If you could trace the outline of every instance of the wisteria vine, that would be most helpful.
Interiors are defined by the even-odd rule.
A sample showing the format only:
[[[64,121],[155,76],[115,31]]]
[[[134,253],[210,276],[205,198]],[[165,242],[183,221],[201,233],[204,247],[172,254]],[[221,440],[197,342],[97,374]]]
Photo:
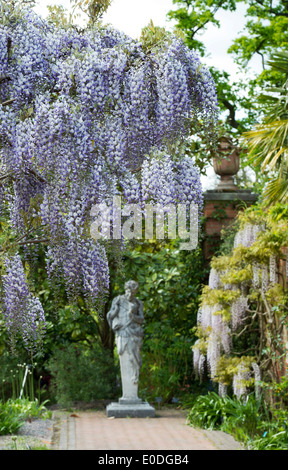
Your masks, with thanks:
[[[260,380],[280,381],[281,360],[285,355],[285,321],[288,309],[284,277],[288,271],[280,273],[280,260],[285,261],[287,270],[288,262],[283,250],[287,243],[287,220],[282,222],[278,213],[275,221],[270,214],[266,214],[257,207],[238,215],[240,226],[235,235],[231,254],[212,258],[208,284],[204,287],[197,320],[197,334],[198,338],[193,347],[193,365],[196,375],[201,378],[206,371],[214,382],[218,384],[220,395],[226,395],[228,386],[232,387],[233,394],[239,399],[247,396],[253,385],[259,397]],[[248,349],[244,351],[236,345],[238,340],[255,330],[254,339],[244,343]]]
[[[108,26],[93,27],[82,32],[74,28],[57,27],[29,10],[16,11],[7,3],[1,2],[0,25],[0,103],[1,209],[7,212],[18,244],[45,242],[47,249],[47,268],[50,276],[60,272],[70,296],[82,292],[88,298],[94,300],[107,291],[109,284],[109,268],[105,246],[89,238],[90,211],[94,204],[110,200],[115,195],[122,194],[127,202],[184,203],[195,202],[201,210],[203,200],[199,174],[191,158],[181,156],[180,147],[193,130],[202,129],[209,139],[216,134],[218,110],[215,88],[210,72],[203,66],[195,53],[187,48],[179,38],[169,35],[160,48],[146,50],[143,44]],[[20,270],[19,258],[8,254],[7,284],[15,269]],[[7,325],[12,327],[13,317],[24,326],[26,317],[9,314],[12,310],[6,309]],[[4,302],[8,291],[4,289]]]

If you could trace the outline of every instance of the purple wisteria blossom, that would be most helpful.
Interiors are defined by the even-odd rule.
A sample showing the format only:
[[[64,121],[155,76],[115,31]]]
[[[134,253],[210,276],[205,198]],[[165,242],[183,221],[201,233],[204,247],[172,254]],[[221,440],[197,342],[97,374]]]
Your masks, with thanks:
[[[109,288],[109,270],[105,246],[91,239],[89,231],[92,205],[108,201],[116,195],[122,195],[127,203],[196,203],[201,211],[203,200],[199,174],[191,158],[181,156],[181,146],[193,131],[200,129],[210,138],[216,131],[218,116],[217,98],[212,78],[195,53],[187,48],[182,40],[170,37],[152,52],[147,52],[141,43],[107,26],[94,27],[83,31],[55,26],[27,9],[17,13],[1,1],[0,28],[0,115],[1,201],[8,209],[12,228],[25,244],[25,238],[44,238],[47,248],[47,268],[50,276],[61,273],[69,296],[81,292],[91,301],[99,299]],[[30,299],[30,307],[31,325],[26,314],[20,322],[21,309],[16,306],[29,297],[23,276],[22,292],[19,286],[19,298],[13,294],[13,282],[21,282],[13,274],[12,265],[8,263],[5,284],[6,319],[12,329],[13,319],[27,329],[26,337],[33,329],[35,314],[40,312],[40,304]],[[17,269],[21,272],[20,259],[15,258]],[[16,304],[13,316],[13,300]]]
[[[38,298],[33,295],[29,290],[22,262],[19,255],[14,256],[6,259],[6,273],[3,277],[3,312],[6,326],[9,333],[10,342],[13,348],[17,335],[21,336],[27,349],[32,351],[38,346],[45,331],[45,317],[42,305]]]

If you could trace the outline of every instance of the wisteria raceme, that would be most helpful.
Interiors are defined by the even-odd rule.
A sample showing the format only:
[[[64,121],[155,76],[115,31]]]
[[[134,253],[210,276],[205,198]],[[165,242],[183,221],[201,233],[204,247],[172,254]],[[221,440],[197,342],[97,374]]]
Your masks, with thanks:
[[[221,340],[222,346],[225,353],[228,354],[231,352],[232,346],[231,334],[231,330],[229,326],[227,321],[223,321],[222,319],[222,323]]]
[[[236,234],[234,242],[234,245],[235,249],[238,245],[242,244],[245,247],[250,247],[256,240],[258,234],[262,229],[263,231],[263,227],[259,225],[247,223],[242,230],[238,231]]]
[[[204,374],[206,359],[205,355],[201,351],[198,346],[201,340],[197,340],[194,345],[192,350],[193,352],[193,367],[195,375],[195,376],[201,380]]]
[[[211,289],[217,289],[220,285],[221,281],[220,280],[220,274],[215,268],[211,268],[209,275],[209,279],[208,284]]]
[[[212,316],[211,327],[214,335],[218,337],[219,342],[222,348],[224,349],[225,353],[229,354],[231,345],[231,333],[227,321],[224,320],[222,314],[218,313],[217,310],[219,311],[222,307],[220,305],[216,305],[212,314]]]
[[[270,282],[273,284],[277,283],[278,278],[277,271],[277,258],[275,255],[271,255],[269,258],[269,264]]]
[[[234,301],[231,306],[231,326],[233,331],[234,331],[240,326],[243,324],[243,316],[245,313],[248,307],[248,300],[246,296],[242,295]]]
[[[220,397],[224,397],[227,396],[227,385],[220,382],[219,381],[218,389],[218,393]]]
[[[269,272],[268,267],[267,265],[263,265],[261,269],[261,287],[263,292],[265,292],[268,290],[269,282]]]
[[[68,296],[72,299],[76,296],[83,293],[91,305],[96,298],[99,302],[104,294],[109,288],[109,270],[107,257],[103,246],[91,239],[86,240],[68,239],[64,246],[57,245],[49,248],[47,255],[48,271],[51,278],[54,272],[59,272],[63,275],[65,282]]]
[[[199,377],[199,364],[201,353],[199,348],[198,350],[197,343],[199,343],[199,340],[197,340],[194,345],[192,350],[193,354],[193,367],[196,377]]]
[[[164,206],[175,202],[176,198],[176,182],[174,176],[173,163],[169,155],[164,155],[161,159],[161,153],[157,153],[154,157],[149,160],[148,159],[143,162],[142,169],[142,197],[144,202],[158,203]]]
[[[248,368],[247,366],[242,363],[240,363],[238,367],[237,373],[234,375],[233,380],[233,392],[235,396],[239,399],[246,396],[247,394],[247,383],[251,377],[251,372]]]
[[[199,358],[198,365],[198,372],[200,380],[201,380],[204,375],[204,374],[206,359],[205,355],[201,353]]]
[[[209,335],[207,347],[207,363],[209,367],[211,378],[213,379],[217,377],[217,372],[218,362],[221,356],[221,345],[218,334],[217,334],[212,330],[211,334]]]
[[[260,265],[259,267],[258,263],[253,263],[253,284],[254,288],[258,288],[260,285],[260,280],[259,276],[260,270]]]
[[[26,279],[22,262],[19,255],[15,255],[14,257],[6,259],[6,273],[3,277],[3,311],[7,330],[9,331],[11,343],[13,347],[16,338],[19,334],[23,338],[25,346],[28,350],[33,351],[40,342],[45,331],[46,323],[43,308],[38,298],[30,293]]]
[[[192,158],[186,156],[179,161],[174,164],[174,168],[176,184],[175,185],[177,201],[178,203],[187,204],[193,203],[198,206],[199,210],[199,214],[201,214],[204,202],[204,198],[200,179],[200,175],[199,171],[194,164]]]
[[[202,304],[198,311],[198,323],[201,327],[203,331],[204,331],[211,326],[212,322],[212,309],[209,305],[205,304],[203,306]]]
[[[256,398],[258,398],[260,397],[261,387],[259,381],[260,383],[261,377],[261,373],[259,365],[255,362],[254,361],[251,365],[252,369],[253,369],[255,384],[255,390]]]

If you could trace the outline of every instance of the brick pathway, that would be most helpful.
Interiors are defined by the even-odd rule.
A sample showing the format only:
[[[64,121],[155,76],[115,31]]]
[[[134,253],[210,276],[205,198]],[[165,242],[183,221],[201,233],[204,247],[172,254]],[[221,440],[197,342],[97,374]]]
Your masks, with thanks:
[[[186,424],[185,414],[180,410],[157,410],[155,418],[107,418],[105,411],[90,411],[61,414],[58,429],[54,436],[53,450],[187,450],[236,450],[241,448],[240,444],[234,441],[232,437],[224,433],[216,431],[208,432],[192,428]]]

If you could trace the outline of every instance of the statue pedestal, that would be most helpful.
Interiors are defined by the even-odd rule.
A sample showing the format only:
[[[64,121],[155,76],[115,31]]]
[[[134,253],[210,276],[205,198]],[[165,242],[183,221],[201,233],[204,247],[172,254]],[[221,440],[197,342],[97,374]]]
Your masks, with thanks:
[[[118,296],[112,301],[112,305],[110,310],[107,314],[107,320],[109,325],[115,333],[117,350],[120,361],[122,388],[122,396],[118,401],[110,403],[106,408],[106,413],[108,418],[113,417],[117,418],[136,417],[146,418],[147,417],[155,417],[155,410],[152,406],[138,398],[138,386],[139,372],[141,365],[141,357],[140,352],[142,344],[144,333],[142,325],[144,320],[143,309],[143,302],[136,298],[135,295],[138,289],[138,284],[134,281],[129,281],[125,283],[125,294]]]
[[[147,402],[143,402],[140,398],[139,401],[133,400],[130,401],[126,399],[119,399],[119,402],[113,402],[106,407],[106,413],[108,418],[111,417],[118,418],[135,417],[144,418],[151,417],[155,417],[155,408]]]

